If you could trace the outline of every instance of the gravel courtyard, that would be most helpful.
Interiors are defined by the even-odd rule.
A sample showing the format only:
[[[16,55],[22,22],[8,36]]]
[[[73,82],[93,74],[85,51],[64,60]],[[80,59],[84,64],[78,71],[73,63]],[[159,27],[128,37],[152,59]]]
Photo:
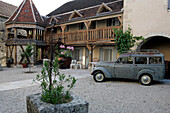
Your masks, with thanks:
[[[89,102],[89,113],[170,113],[170,80],[160,81],[162,82],[157,82],[151,86],[141,86],[138,82],[134,81],[120,80],[113,80],[115,81],[110,80],[102,83],[95,83],[92,78],[88,70],[75,70],[68,69],[66,70],[60,70],[67,75],[71,74],[72,75],[79,79],[78,80],[76,85],[72,92],[77,95]],[[40,92],[41,90],[38,85],[33,84],[31,85],[25,85],[20,88],[15,88],[8,90],[0,90],[0,113],[26,113],[26,96],[32,94]],[[32,70],[38,72],[33,74],[25,74],[24,72],[29,69],[18,68],[14,68],[8,69],[7,67],[4,71],[0,71],[0,88],[4,85],[9,86],[7,85],[14,81],[17,86],[18,81],[30,80],[35,78],[36,74],[40,72],[41,68],[33,68]]]

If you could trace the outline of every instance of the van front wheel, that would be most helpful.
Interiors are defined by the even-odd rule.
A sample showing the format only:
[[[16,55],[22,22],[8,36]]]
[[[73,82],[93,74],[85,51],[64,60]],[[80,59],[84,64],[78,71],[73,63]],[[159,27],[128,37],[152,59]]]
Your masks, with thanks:
[[[97,72],[95,72],[93,76],[93,78],[95,82],[103,82],[105,79],[105,77],[103,73],[99,71]]]
[[[143,85],[151,85],[153,81],[152,77],[150,75],[146,74],[142,75],[141,75],[139,79],[139,82]]]

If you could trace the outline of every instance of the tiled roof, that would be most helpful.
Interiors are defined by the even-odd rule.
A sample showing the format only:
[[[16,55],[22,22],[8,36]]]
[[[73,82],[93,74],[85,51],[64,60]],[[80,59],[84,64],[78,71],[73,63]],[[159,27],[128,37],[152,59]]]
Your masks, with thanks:
[[[71,11],[74,11],[76,9],[77,10],[93,6],[103,4],[101,3],[106,3],[115,1],[117,0],[74,0],[69,2],[68,2],[55,10],[48,14],[47,16],[50,16],[60,14]]]
[[[43,25],[44,24],[44,20],[43,19],[40,15],[37,9],[32,1],[33,0],[23,0],[23,1],[16,11],[14,13],[12,16],[6,23],[28,23],[39,24]]]
[[[9,18],[17,8],[16,6],[6,3],[2,1],[0,1],[0,16],[5,16],[3,17]]]
[[[65,22],[69,22],[70,20],[70,22],[74,20],[82,19],[90,17],[95,17],[105,15],[112,13],[121,12],[121,11],[123,7],[123,2],[124,1],[120,0],[113,2],[114,1],[112,0],[112,2],[108,3],[106,3],[107,6],[113,10],[107,13],[105,13],[97,14],[98,8],[99,10],[100,5],[98,5],[96,6],[83,9],[77,10],[82,16],[82,17],[70,19],[69,18],[73,12],[74,10],[71,12],[69,12],[62,14],[55,15],[56,19],[57,19],[59,24]]]

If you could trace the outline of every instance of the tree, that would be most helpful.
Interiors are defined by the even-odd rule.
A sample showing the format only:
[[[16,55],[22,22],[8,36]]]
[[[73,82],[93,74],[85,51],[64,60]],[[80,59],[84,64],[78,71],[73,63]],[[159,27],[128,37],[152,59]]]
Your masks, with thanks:
[[[116,45],[118,53],[121,54],[125,51],[127,51],[131,50],[131,48],[137,44],[137,41],[141,40],[145,40],[142,36],[136,37],[138,36],[133,36],[132,32],[131,34],[131,29],[132,28],[128,27],[128,30],[124,32],[123,33],[123,28],[121,27],[120,29],[114,28],[114,32],[116,41]]]

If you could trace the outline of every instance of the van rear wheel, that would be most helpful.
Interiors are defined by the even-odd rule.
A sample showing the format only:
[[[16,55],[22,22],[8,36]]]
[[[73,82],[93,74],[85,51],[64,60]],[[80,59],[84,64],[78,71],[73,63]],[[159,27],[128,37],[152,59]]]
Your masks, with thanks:
[[[105,77],[103,73],[99,71],[98,71],[94,73],[93,78],[95,82],[101,82],[105,81]]]
[[[146,74],[142,75],[141,76],[139,79],[139,82],[143,85],[151,85],[153,81],[152,77],[150,75]]]

